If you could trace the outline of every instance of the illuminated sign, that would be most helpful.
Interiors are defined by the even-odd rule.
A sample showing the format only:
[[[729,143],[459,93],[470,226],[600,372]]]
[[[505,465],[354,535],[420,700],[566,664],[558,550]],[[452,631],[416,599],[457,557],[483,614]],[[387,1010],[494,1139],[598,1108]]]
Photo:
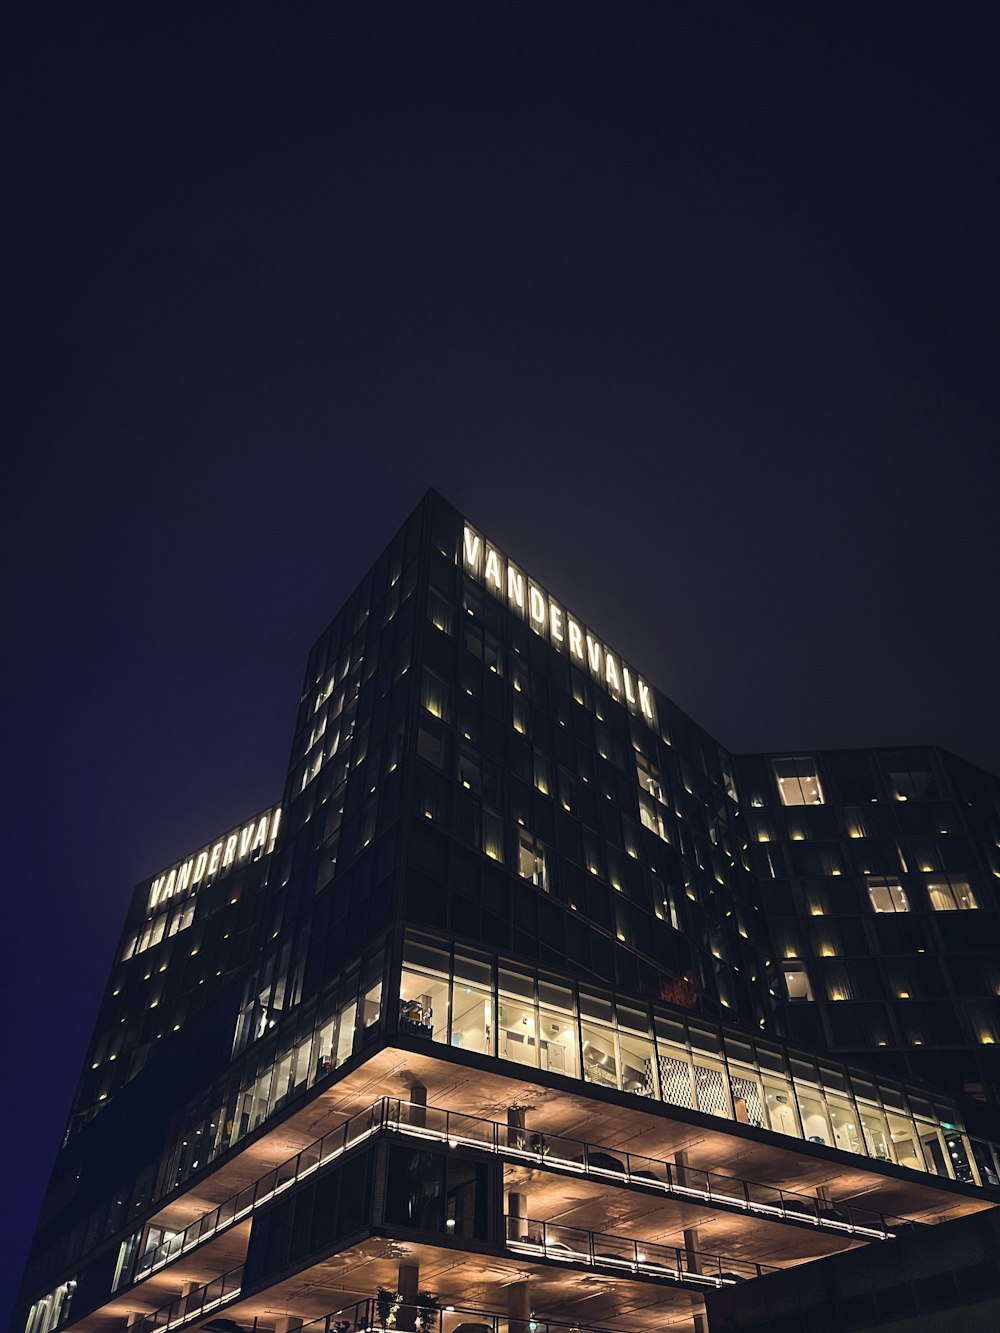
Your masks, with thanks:
[[[463,567],[558,651],[565,653],[578,665],[586,670],[614,698],[642,717],[653,727],[657,723],[652,688],[630,667],[497,549],[466,524],[463,535]]]
[[[153,879],[150,890],[147,911],[152,912],[161,908],[170,901],[196,892],[197,888],[228,873],[234,868],[273,850],[281,817],[281,807],[274,807],[194,854],[164,871]]]

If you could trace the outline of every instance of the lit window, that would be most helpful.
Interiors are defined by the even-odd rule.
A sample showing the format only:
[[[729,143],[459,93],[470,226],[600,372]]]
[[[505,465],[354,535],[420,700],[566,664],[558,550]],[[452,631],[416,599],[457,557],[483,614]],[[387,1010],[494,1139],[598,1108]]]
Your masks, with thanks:
[[[935,911],[966,910],[976,909],[979,905],[967,880],[954,876],[940,876],[928,877],[926,883],[931,906]]]
[[[639,786],[662,804],[666,804],[661,777],[659,770],[646,760],[641,754],[637,754],[636,758]]]
[[[867,876],[867,884],[870,899],[874,912],[908,912],[910,908],[905,891],[897,879]]]
[[[640,817],[642,824],[663,839],[667,840],[662,810],[666,805],[660,771],[640,754],[636,754],[637,774],[640,788],[639,799]]]
[[[808,974],[803,966],[786,967],[784,969],[784,974],[787,993],[790,1001],[809,1000],[814,999]]]
[[[448,721],[450,713],[450,690],[446,683],[429,669],[425,668],[423,674],[421,703],[424,708],[435,717]]]
[[[547,889],[544,850],[543,844],[524,830],[518,830],[518,872],[520,876],[531,881],[537,888]]]
[[[824,803],[824,797],[814,759],[802,756],[773,759],[772,763],[782,804],[786,806],[813,805]]]

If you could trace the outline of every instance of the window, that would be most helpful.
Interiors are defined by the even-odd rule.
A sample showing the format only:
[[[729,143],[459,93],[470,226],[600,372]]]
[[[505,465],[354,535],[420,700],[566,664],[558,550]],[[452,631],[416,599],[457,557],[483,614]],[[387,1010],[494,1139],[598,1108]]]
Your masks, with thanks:
[[[640,788],[639,799],[640,818],[643,825],[665,840],[667,836],[663,816],[663,809],[666,805],[661,776],[658,770],[641,755],[637,753],[636,758],[638,780]]]
[[[908,912],[910,908],[905,891],[897,879],[872,876],[867,876],[866,879],[872,907],[875,912]]]
[[[450,690],[446,683],[426,667],[423,674],[421,703],[424,708],[435,717],[446,721],[450,720]]]
[[[538,888],[547,889],[544,848],[542,843],[524,830],[518,829],[518,872],[521,877],[529,880]]]
[[[449,602],[432,588],[428,595],[428,618],[434,626],[449,636],[453,635],[453,609]]]
[[[639,786],[662,804],[666,804],[663,792],[662,780],[659,771],[641,755],[637,753],[636,758]]]
[[[893,796],[900,801],[932,799],[937,798],[937,786],[932,772],[923,770],[890,771],[889,778]]]
[[[782,804],[786,806],[815,805],[824,803],[824,797],[815,762],[812,758],[799,756],[773,759],[772,763]]]
[[[790,1001],[806,1000],[810,1001],[814,998],[808,974],[803,966],[785,966],[784,971],[786,989]]]
[[[937,875],[926,880],[928,894],[931,906],[936,911],[965,910],[977,909],[978,903],[967,880],[957,876]]]

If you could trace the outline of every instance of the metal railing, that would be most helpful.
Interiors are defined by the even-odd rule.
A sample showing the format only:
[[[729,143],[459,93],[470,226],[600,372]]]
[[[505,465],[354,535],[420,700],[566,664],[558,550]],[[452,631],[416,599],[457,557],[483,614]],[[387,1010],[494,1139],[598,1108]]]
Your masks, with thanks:
[[[437,1305],[436,1309],[417,1306],[408,1307],[417,1312],[412,1325],[423,1333],[457,1333],[464,1326],[466,1330],[475,1329],[479,1333],[513,1333],[517,1329],[527,1333],[623,1333],[601,1326],[548,1318],[540,1314],[533,1314],[526,1320],[514,1319],[507,1315],[478,1306]],[[389,1309],[386,1302],[373,1298],[337,1310],[303,1324],[298,1333],[379,1333],[384,1329],[383,1316],[388,1317]],[[399,1322],[401,1310],[397,1310],[394,1328],[404,1327]],[[254,1333],[258,1333],[260,1327],[255,1320]]]
[[[671,1196],[760,1216],[801,1223],[869,1239],[888,1239],[905,1220],[851,1204],[833,1201],[663,1159],[612,1149],[563,1136],[533,1131],[462,1113],[386,1097],[371,1105],[140,1257],[133,1281],[139,1281],[246,1216],[285,1189],[380,1131],[397,1131],[455,1146],[459,1144],[532,1164],[589,1177],[614,1180]]]
[[[813,1225],[826,1230],[845,1232],[867,1239],[889,1239],[907,1219],[889,1217],[877,1211],[764,1184],[676,1162],[618,1150],[559,1135],[533,1131],[434,1107],[425,1107],[395,1099],[383,1099],[394,1108],[389,1123],[398,1130],[439,1141],[482,1149],[534,1164],[586,1176],[615,1180],[677,1197],[752,1214]]]
[[[690,1249],[598,1232],[508,1214],[507,1219],[507,1248],[520,1254],[597,1267],[606,1267],[634,1275],[666,1278],[687,1284],[716,1287],[738,1283],[777,1270],[773,1266]]]
[[[242,1287],[243,1265],[239,1266],[152,1313],[144,1315],[133,1327],[136,1333],[163,1333],[204,1315],[239,1296]]]
[[[187,1251],[249,1215],[255,1209],[309,1174],[381,1130],[385,1126],[384,1102],[389,1099],[381,1099],[270,1171],[242,1190],[141,1256],[138,1262],[134,1281],[139,1281]]]

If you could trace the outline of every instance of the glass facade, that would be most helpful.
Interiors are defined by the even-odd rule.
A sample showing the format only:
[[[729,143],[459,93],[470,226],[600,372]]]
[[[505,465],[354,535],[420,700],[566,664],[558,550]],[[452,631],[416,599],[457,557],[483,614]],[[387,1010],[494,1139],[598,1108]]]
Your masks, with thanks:
[[[991,1131],[951,1094],[995,1090],[1000,985],[993,880],[1000,872],[997,782],[934,749],[732,757],[569,609],[432,492],[396,535],[309,653],[282,800],[136,886],[24,1279],[20,1326],[32,1333],[80,1324],[81,1333],[119,1333],[127,1300],[153,1328],[179,1327],[271,1280],[261,1255],[306,1256],[347,1243],[355,1215],[341,1186],[299,1194],[327,1160],[316,1143],[266,1174],[251,1165],[286,1142],[308,1143],[312,1118],[342,1104],[346,1117],[399,1089],[375,1085],[412,1058],[481,1081],[484,1101],[512,1084],[612,1105],[649,1135],[668,1123],[706,1127],[767,1151],[912,1188],[962,1200],[1000,1185]],[[658,1277],[650,1246],[596,1224],[570,1228],[530,1212],[480,1169],[405,1143],[381,1159],[387,1226],[495,1249],[494,1262],[617,1264],[629,1281]],[[579,1172],[615,1176],[616,1186],[722,1198],[732,1185],[693,1186],[694,1168],[652,1157],[619,1172],[629,1152],[579,1143]],[[152,1276],[168,1291],[178,1257],[224,1233],[246,1260],[153,1308],[134,1294]],[[702,1251],[677,1236],[661,1246],[672,1282],[704,1286]],[[738,1181],[745,1212],[751,1187],[783,1221],[793,1192]],[[815,1195],[808,1206],[826,1224],[844,1213]],[[346,1173],[361,1143],[344,1138],[335,1149]],[[924,1072],[951,1092],[941,1095],[907,1080]],[[287,1231],[275,1197],[288,1191]],[[431,1127],[410,1111],[410,1132]]]
[[[915,1077],[995,1104],[1000,1093],[1000,1056],[996,1050],[1000,1017],[1000,922],[994,886],[1000,873],[1000,784],[992,775],[932,746],[907,749],[823,752],[805,756],[742,756],[734,759],[738,787],[750,810],[749,855],[758,877],[775,953],[785,973],[786,1029],[798,1040],[835,1050],[894,1076]],[[800,799],[802,777],[790,801],[791,771],[807,775],[821,801]]]
[[[986,1176],[982,1180],[955,1101],[942,1095],[930,1100],[924,1090],[846,1066],[740,1030],[723,1027],[658,1004],[649,1005],[500,956],[496,958],[434,936],[408,932],[399,983],[399,1029],[401,1033],[662,1102],[918,1170],[988,1184],[997,1171],[997,1148],[985,1143],[978,1145]]]

